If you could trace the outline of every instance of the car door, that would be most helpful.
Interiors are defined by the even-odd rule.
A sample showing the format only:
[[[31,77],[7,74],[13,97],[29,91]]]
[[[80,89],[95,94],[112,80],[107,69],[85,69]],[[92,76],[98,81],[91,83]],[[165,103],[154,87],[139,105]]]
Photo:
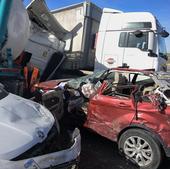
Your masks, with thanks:
[[[96,96],[91,99],[89,103],[87,120],[86,127],[90,128],[101,135],[107,138],[112,140],[116,140],[116,138],[119,132],[124,128],[128,126],[129,126],[135,115],[135,110],[132,101],[133,100],[129,97],[112,96],[105,95],[99,92]]]

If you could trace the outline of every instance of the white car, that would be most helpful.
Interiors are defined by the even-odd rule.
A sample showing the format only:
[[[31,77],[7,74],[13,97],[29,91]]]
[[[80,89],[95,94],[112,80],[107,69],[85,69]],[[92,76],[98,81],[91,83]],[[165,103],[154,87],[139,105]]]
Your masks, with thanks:
[[[67,142],[63,143],[59,141],[61,136],[58,121],[56,121],[50,111],[41,105],[30,100],[24,99],[20,97],[7,92],[0,86],[0,164],[1,168],[6,169],[41,169],[54,168],[57,166],[68,168],[77,165],[77,161],[80,154],[80,134],[77,128],[72,133],[67,135],[69,137]]]

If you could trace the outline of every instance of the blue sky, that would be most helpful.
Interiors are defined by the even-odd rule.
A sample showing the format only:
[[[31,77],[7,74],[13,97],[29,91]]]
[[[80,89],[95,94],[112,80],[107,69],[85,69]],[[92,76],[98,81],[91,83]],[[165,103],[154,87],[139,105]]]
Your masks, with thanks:
[[[90,0],[101,8],[106,7],[112,8],[120,10],[127,12],[134,11],[132,12],[141,11],[145,11],[153,13],[158,19],[162,25],[162,26],[166,27],[166,29],[169,33],[170,31],[170,0]],[[47,6],[48,4],[49,9],[55,9],[69,5],[76,3],[82,2],[82,0],[46,0]],[[167,48],[168,52],[170,52],[170,38],[169,36],[166,40]],[[32,0],[24,0],[25,5],[26,5]]]

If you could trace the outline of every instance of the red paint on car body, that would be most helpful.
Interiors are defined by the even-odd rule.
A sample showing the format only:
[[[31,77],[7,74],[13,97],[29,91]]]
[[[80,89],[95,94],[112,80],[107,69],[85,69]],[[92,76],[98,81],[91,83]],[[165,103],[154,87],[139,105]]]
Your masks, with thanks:
[[[100,92],[89,101],[88,107],[87,120],[84,126],[91,129],[101,135],[111,140],[116,141],[117,141],[120,132],[127,128],[136,127],[142,128],[147,130],[159,137],[161,138],[161,139],[167,147],[170,147],[170,106],[167,107],[164,113],[158,111],[157,107],[150,102],[144,102],[138,103],[138,120],[136,120],[135,115],[135,110],[133,102],[132,97],[128,98],[120,98],[112,96],[106,96],[101,94],[101,89]]]

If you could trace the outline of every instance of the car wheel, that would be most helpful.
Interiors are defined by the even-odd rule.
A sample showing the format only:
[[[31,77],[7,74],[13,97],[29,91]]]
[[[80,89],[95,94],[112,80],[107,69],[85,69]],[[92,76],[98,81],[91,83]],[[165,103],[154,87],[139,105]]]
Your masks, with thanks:
[[[159,144],[153,137],[150,133],[144,130],[140,129],[130,129],[126,131],[120,136],[119,143],[118,141],[119,148],[126,156],[128,158],[135,162],[139,165],[141,169],[156,169],[158,168],[160,164],[162,159],[161,154],[161,149]]]

